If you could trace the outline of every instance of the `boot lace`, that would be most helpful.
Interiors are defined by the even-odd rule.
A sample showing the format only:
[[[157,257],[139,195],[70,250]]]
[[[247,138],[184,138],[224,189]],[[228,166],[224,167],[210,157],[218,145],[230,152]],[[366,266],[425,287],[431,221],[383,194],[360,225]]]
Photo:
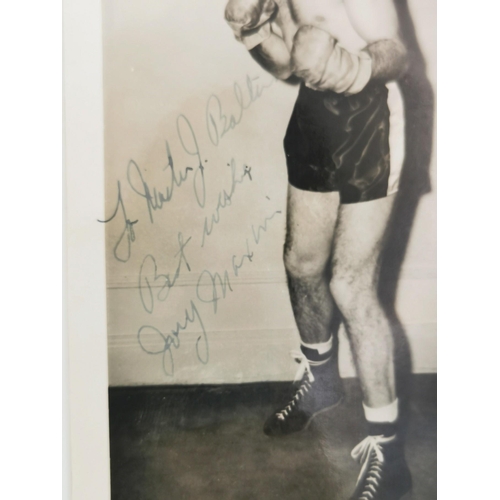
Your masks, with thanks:
[[[357,500],[373,500],[382,479],[382,468],[384,461],[383,451],[381,445],[391,442],[395,440],[395,436],[387,437],[381,435],[377,436],[369,436],[359,443],[352,451],[351,456],[363,466],[358,477],[357,486],[364,477],[364,488]]]
[[[312,373],[309,361],[305,355],[300,351],[291,351],[291,355],[293,358],[299,365],[297,372],[294,379],[294,383],[300,380],[303,380],[292,399],[285,408],[276,414],[277,418],[283,421],[290,414],[300,401],[310,389],[315,379]]]

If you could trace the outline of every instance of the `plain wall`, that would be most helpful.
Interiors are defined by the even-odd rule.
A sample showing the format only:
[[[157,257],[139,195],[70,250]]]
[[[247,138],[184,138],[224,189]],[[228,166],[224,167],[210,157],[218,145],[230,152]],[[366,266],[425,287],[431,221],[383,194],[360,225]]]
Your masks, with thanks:
[[[107,250],[107,290],[109,385],[201,383],[230,383],[291,379],[296,368],[287,351],[297,348],[298,335],[291,311],[282,260],[285,224],[286,170],[282,141],[298,88],[273,81],[234,39],[223,19],[224,1],[106,0],[103,13],[105,117],[106,217],[116,216],[106,224]],[[402,84],[408,115],[407,138],[409,153],[402,193],[396,206],[393,245],[388,252],[383,294],[398,334],[409,342],[411,356],[406,362],[412,372],[436,372],[436,212],[433,98],[436,87],[436,17],[434,0],[411,0],[406,10],[404,1],[398,3],[406,34],[413,45],[414,72]],[[341,332],[341,371],[344,376],[355,375],[347,343]],[[144,183],[168,200],[155,210],[148,210]],[[162,365],[168,336],[176,342],[169,347],[175,364]],[[213,217],[219,218],[210,235],[203,240],[204,221]],[[227,127],[233,114],[238,122],[216,141],[216,126],[220,137],[225,118]],[[229,283],[225,288],[212,278],[227,272]],[[173,184],[167,148],[178,180],[182,174],[186,179]],[[205,190],[202,185],[196,149],[203,166]],[[179,238],[188,243],[179,255]],[[237,183],[232,182],[231,164],[235,168]],[[251,169],[251,176],[242,176],[245,166]],[[216,303],[207,301],[215,294],[220,298]],[[205,192],[204,204],[196,200]],[[411,28],[411,20],[415,27],[415,40]],[[118,185],[122,203],[118,203]]]

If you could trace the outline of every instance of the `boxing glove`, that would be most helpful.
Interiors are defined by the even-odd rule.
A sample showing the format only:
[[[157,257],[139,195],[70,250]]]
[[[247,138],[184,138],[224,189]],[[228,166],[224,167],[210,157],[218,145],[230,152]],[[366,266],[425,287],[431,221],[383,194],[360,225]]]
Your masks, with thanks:
[[[292,66],[294,74],[303,79],[306,85],[312,89],[324,91],[328,90],[349,95],[360,92],[371,79],[371,58],[368,53],[362,51],[358,54],[354,54],[341,47],[335,39],[328,33],[318,28],[311,26],[301,26],[295,36],[292,51]]]
[[[237,40],[242,42],[249,51],[260,43],[271,36],[271,31],[270,20],[278,8],[276,3],[272,0],[229,0],[226,6],[225,13],[225,18],[232,29]]]

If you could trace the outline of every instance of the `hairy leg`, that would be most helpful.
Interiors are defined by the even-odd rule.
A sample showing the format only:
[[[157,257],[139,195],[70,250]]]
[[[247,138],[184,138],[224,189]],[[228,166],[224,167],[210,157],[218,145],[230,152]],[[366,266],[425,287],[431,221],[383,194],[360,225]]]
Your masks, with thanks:
[[[378,282],[381,250],[384,244],[384,238],[394,199],[394,195],[383,199],[340,207],[335,232],[331,288],[334,299],[342,314],[349,337],[366,404],[371,407],[376,408],[390,404],[396,398],[395,387],[393,340],[391,327],[378,298]]]
[[[299,332],[302,340],[307,343],[327,342],[332,332],[335,336],[340,322],[340,317],[334,303],[329,286],[331,275],[330,263],[333,237],[339,203],[338,193],[318,193],[300,190],[289,185],[287,209],[287,230],[284,254],[284,259],[292,307]]]

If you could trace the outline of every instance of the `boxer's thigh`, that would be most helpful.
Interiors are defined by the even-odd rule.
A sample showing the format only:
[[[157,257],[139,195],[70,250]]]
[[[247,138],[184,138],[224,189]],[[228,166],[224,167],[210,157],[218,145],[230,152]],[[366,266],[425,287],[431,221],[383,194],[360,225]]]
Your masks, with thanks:
[[[349,281],[354,287],[358,281],[362,287],[371,282],[375,283],[379,262],[379,258],[385,242],[385,237],[395,198],[394,194],[376,200],[358,203],[340,205],[335,231],[333,247],[333,280]]]
[[[327,265],[331,257],[332,245],[339,204],[339,194],[335,192],[320,193],[298,189],[289,184],[287,202],[287,229],[285,247],[285,259],[292,265],[301,263],[315,268]]]

